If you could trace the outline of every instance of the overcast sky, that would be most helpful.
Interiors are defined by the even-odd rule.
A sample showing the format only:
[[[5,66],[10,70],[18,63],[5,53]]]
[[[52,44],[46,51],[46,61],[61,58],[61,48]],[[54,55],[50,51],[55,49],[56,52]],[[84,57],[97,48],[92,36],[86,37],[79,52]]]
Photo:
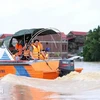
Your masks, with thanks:
[[[10,33],[12,34],[22,29],[39,28],[47,28],[51,27],[56,28],[66,34],[70,31],[88,31],[91,29],[96,28],[99,24],[100,26],[100,0],[0,0],[0,34],[6,33]]]

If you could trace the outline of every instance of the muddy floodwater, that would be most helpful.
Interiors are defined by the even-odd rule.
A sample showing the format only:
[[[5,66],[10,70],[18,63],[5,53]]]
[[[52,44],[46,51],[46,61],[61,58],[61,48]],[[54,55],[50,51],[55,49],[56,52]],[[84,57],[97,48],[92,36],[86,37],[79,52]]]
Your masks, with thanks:
[[[100,62],[94,62],[96,63],[90,62],[75,62],[75,67],[79,67],[83,68],[83,69],[82,73],[72,72],[71,73],[67,75],[62,77],[58,77],[57,79],[53,80],[39,79],[35,78],[31,78],[22,76],[18,76],[10,74],[7,75],[2,78],[1,77],[0,84],[0,100],[100,100]]]

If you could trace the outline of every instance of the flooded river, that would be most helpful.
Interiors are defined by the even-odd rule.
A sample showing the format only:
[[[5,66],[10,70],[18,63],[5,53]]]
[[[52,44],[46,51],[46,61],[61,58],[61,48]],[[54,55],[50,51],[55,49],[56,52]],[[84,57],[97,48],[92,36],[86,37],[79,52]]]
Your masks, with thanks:
[[[57,79],[53,80],[49,80],[33,78],[26,77],[13,75],[11,74],[7,75],[0,80],[0,100],[100,100],[100,63],[98,62],[93,63],[91,62],[75,62],[75,67],[82,67],[83,69],[82,73],[72,72],[71,73],[67,75],[62,77],[58,77]]]

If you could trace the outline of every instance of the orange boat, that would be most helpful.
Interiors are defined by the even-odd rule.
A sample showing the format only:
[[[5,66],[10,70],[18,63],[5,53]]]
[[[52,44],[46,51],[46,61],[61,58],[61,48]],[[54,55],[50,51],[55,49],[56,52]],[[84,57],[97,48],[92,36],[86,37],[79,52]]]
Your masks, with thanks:
[[[30,44],[30,41],[38,35],[41,36],[49,34],[56,34],[58,33],[51,29],[31,29],[29,30],[23,30],[19,31],[16,33],[11,37],[9,37],[3,41],[3,45],[0,49],[1,54],[0,57],[0,77],[2,77],[10,73],[13,74],[20,76],[24,76],[38,78],[50,79],[54,79],[60,76],[66,75],[67,74],[71,72],[71,71],[75,71],[74,65],[74,61],[73,60],[63,59],[55,59],[39,60],[19,60],[15,61],[12,56],[12,53],[14,49],[14,46],[12,46],[16,43],[11,40],[22,38],[27,39],[24,37],[28,37],[29,41]],[[80,73],[82,70],[81,68]],[[78,71],[79,73],[79,70]]]

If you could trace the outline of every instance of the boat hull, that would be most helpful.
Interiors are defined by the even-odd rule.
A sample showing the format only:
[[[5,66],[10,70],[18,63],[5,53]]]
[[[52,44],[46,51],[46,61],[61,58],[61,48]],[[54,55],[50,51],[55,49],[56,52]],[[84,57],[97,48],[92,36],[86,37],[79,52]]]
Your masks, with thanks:
[[[60,63],[61,65],[61,60],[40,60],[34,61],[35,60],[31,61],[0,61],[0,77],[2,77],[8,74],[14,74],[18,76],[23,76],[36,78],[51,79],[55,79],[60,76],[62,70],[60,69],[59,68]],[[74,66],[71,66],[67,67],[69,66],[65,66],[63,67],[62,65],[62,68],[66,67],[67,68],[63,70],[61,77],[71,72],[71,71],[75,71],[80,73],[83,69],[84,68],[74,68]]]
[[[38,61],[30,63],[31,62],[25,63],[27,62],[23,63],[25,62],[22,63],[16,62],[17,63],[13,62],[12,64],[10,60],[10,64],[8,61],[5,65],[5,63],[0,64],[0,77],[2,77],[8,74],[14,74],[18,76],[24,76],[38,78],[50,79],[54,79],[58,77],[59,75],[59,71],[57,69],[59,65],[59,61],[57,60],[52,61],[54,60],[50,61]]]

